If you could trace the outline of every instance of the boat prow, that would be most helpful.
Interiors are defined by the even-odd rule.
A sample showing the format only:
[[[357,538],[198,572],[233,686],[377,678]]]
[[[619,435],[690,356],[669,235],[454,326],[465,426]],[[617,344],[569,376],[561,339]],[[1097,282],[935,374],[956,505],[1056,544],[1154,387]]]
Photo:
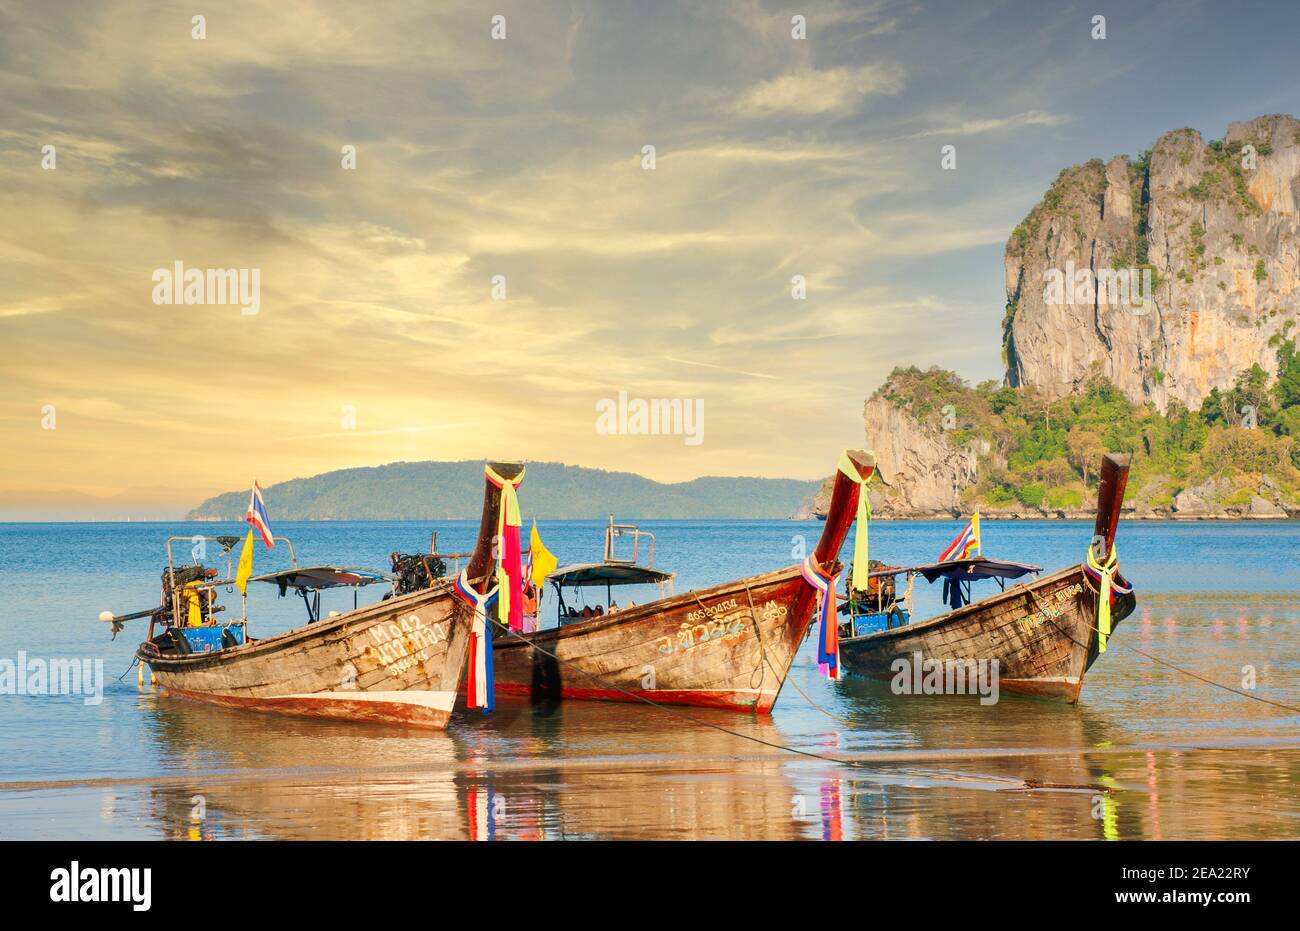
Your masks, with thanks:
[[[160,635],[142,642],[136,654],[165,694],[232,708],[439,729],[446,728],[467,665],[470,613],[464,602],[455,595],[453,579],[440,579],[430,587],[321,619],[305,588],[359,576],[329,567],[305,569],[293,569],[260,578],[284,587],[302,587],[310,619],[306,625],[276,635],[240,643],[226,642],[224,629],[210,623],[193,627],[173,621],[184,613],[176,609]],[[467,578],[478,581],[487,574],[501,501],[501,488],[485,481],[483,514],[477,543],[466,570]],[[524,471],[519,463],[491,463],[494,473],[515,483]],[[190,647],[204,639],[216,639],[213,649],[198,653]],[[203,634],[216,629],[216,638]]]
[[[558,627],[522,635],[498,633],[492,647],[497,692],[539,698],[622,701],[712,707],[755,713],[770,713],[807,630],[818,596],[797,565],[787,568],[665,598],[594,617],[564,620]],[[830,507],[814,556],[818,565],[837,571],[836,558],[855,517],[860,493],[875,468],[875,457],[866,451],[852,450],[842,456]],[[619,570],[598,571],[597,565],[569,568],[573,578],[588,578],[603,587]]]
[[[959,680],[969,684],[969,673],[997,676],[997,690],[1077,703],[1086,673],[1106,646],[1106,636],[1135,609],[1136,598],[1114,564],[1114,541],[1129,466],[1127,455],[1106,455],[1103,460],[1094,538],[1089,550],[1092,558],[1040,578],[1019,581],[993,596],[964,605],[924,621],[912,621],[904,614],[901,623],[868,633],[843,638],[840,642],[841,659],[850,671],[868,677],[895,680],[900,674],[911,677],[917,669],[936,670],[940,682],[948,670],[958,670]],[[979,559],[930,566],[887,570],[891,573],[912,572],[936,578],[955,571],[962,578],[1016,578],[1037,567]],[[1109,611],[1100,611],[1101,588],[1109,588]],[[1106,585],[1102,585],[1098,567],[1107,573]]]

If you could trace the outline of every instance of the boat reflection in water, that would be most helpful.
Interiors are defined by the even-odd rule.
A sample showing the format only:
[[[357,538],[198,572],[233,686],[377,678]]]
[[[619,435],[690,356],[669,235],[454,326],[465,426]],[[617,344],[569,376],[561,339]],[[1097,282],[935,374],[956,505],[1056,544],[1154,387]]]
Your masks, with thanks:
[[[894,696],[887,683],[851,676],[828,686],[804,654],[790,678],[835,717],[816,712],[793,688],[772,717],[688,708],[675,712],[752,737],[855,762],[849,766],[787,754],[654,709],[616,703],[499,699],[494,714],[456,713],[447,732],[263,715],[141,696],[150,774],[104,786],[24,788],[12,814],[0,806],[0,818],[18,835],[41,811],[99,811],[100,818],[75,822],[98,836],[240,837],[414,839],[647,838],[826,839],[1075,839],[1278,838],[1292,836],[1300,755],[1293,715],[1208,687],[1189,702],[1185,676],[1136,659],[1097,665],[1086,700],[1077,705],[1010,699],[986,707],[970,696]],[[1300,656],[1276,631],[1295,620],[1292,595],[1280,593],[1210,599],[1154,594],[1145,600],[1128,636],[1147,649],[1212,678],[1256,656],[1261,681],[1286,683]],[[1291,704],[1297,697],[1277,689],[1270,696]],[[1251,619],[1244,629],[1235,618],[1243,609]]]
[[[693,709],[690,716],[751,736],[854,762],[847,765],[794,756],[686,720],[665,720],[664,727],[643,727],[648,709],[614,703],[500,701],[494,715],[457,715],[447,733],[278,717],[160,701],[150,719],[163,775],[110,789],[117,825],[146,820],[156,833],[175,838],[412,839],[946,839],[1047,837],[1105,839],[1289,836],[1284,812],[1294,810],[1293,781],[1300,751],[1263,746],[1205,750],[1170,745],[1125,747],[1125,726],[1107,713],[1080,706],[1017,701],[985,708],[960,697],[894,697],[886,685],[858,679],[836,685],[852,692],[847,721],[783,726],[782,719]]]
[[[261,714],[159,700],[151,722],[166,774],[151,789],[153,813],[164,836],[177,838],[400,839],[427,837],[464,838],[466,833],[455,781],[456,747],[445,732],[291,717],[264,718]]]
[[[496,716],[469,715],[457,719],[451,734],[300,719],[277,719],[273,731],[259,715],[158,703],[155,736],[172,775],[161,777],[149,788],[152,815],[163,835],[174,838],[411,839],[715,838],[792,839],[804,833],[792,814],[793,789],[783,758],[748,759],[718,754],[719,740],[742,743],[708,728],[681,722],[608,754],[612,733],[644,718],[645,710],[619,706],[530,706],[520,701],[515,715],[510,702],[499,703]],[[781,736],[768,719],[745,719],[740,728],[779,742]],[[732,713],[703,711],[702,716],[735,722]]]

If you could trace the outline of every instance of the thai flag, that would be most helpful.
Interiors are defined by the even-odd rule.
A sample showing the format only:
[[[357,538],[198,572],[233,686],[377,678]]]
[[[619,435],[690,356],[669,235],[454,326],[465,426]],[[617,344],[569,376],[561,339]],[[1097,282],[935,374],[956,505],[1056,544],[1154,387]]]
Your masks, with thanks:
[[[979,549],[978,515],[976,513],[962,531],[939,556],[937,562],[945,562],[960,559],[969,558],[971,553]]]
[[[269,523],[269,519],[259,484],[255,481],[251,495],[249,507],[245,519],[252,526],[259,531],[267,548],[270,549],[274,547],[273,535]]]

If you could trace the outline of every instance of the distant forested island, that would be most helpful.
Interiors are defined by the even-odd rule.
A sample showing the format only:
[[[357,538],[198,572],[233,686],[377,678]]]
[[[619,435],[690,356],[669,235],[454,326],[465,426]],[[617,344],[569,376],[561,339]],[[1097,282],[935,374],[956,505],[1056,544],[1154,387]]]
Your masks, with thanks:
[[[633,473],[608,471],[552,462],[529,462],[521,499],[526,518],[553,519],[602,519],[611,514],[629,519],[786,518],[816,492],[821,482],[749,477],[704,477],[681,483],[661,483]],[[271,485],[263,489],[273,520],[398,520],[467,519],[479,517],[482,502],[483,462],[476,460],[399,462],[374,467],[345,469]],[[247,510],[249,494],[247,489],[222,494],[205,501],[187,515],[191,520],[240,520]]]

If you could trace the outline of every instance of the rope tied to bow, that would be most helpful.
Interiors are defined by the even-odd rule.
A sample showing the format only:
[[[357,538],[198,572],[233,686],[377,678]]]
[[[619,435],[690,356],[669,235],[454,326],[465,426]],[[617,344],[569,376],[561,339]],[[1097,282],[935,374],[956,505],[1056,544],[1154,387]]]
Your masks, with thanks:
[[[1113,544],[1104,562],[1097,560],[1095,546],[1089,546],[1083,569],[1084,577],[1097,594],[1097,613],[1098,653],[1106,652],[1108,639],[1112,631],[1112,604],[1116,597],[1132,593],[1133,589],[1131,584],[1126,584],[1118,574],[1119,563],[1117,549]]]

